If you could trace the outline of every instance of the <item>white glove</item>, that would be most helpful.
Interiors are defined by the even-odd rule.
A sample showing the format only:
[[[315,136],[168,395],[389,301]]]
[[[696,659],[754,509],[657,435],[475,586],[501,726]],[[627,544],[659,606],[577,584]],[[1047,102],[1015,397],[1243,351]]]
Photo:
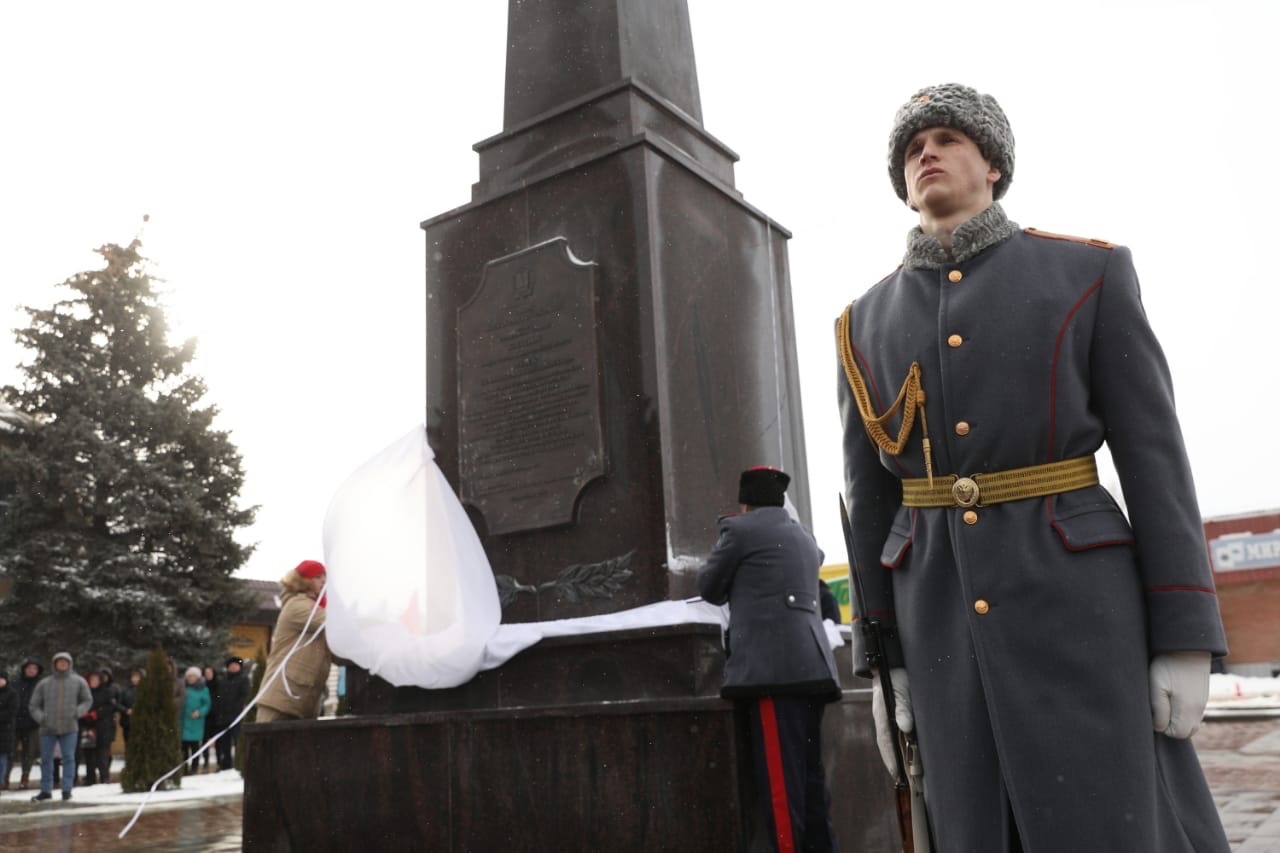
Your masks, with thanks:
[[[892,734],[889,728],[881,681],[878,675],[873,673],[873,719],[875,724],[877,745],[883,762],[891,775],[897,777],[897,764]],[[892,668],[889,673],[895,702],[895,720],[901,732],[911,732],[914,727],[914,718],[911,703],[907,673],[904,668]]]
[[[1154,730],[1174,739],[1187,739],[1199,728],[1208,701],[1211,654],[1206,651],[1185,651],[1158,655],[1152,659],[1149,669],[1150,696]]]

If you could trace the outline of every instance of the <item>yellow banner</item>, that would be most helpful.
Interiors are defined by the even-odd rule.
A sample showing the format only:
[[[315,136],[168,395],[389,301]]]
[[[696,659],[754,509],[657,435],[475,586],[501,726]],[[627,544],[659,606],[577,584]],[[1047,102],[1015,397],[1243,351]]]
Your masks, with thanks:
[[[819,574],[821,579],[825,581],[834,594],[841,610],[843,624],[852,625],[852,610],[849,580],[849,569],[848,564],[829,564],[821,567]]]

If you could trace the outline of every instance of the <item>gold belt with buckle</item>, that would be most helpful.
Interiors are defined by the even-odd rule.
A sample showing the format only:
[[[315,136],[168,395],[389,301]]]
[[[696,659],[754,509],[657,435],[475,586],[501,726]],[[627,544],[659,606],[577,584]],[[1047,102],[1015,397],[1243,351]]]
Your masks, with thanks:
[[[1099,483],[1096,464],[1092,455],[1057,462],[966,476],[951,475],[934,478],[932,486],[927,478],[902,479],[902,502],[904,506],[925,508],[948,507],[971,507],[1045,496],[1093,486]]]

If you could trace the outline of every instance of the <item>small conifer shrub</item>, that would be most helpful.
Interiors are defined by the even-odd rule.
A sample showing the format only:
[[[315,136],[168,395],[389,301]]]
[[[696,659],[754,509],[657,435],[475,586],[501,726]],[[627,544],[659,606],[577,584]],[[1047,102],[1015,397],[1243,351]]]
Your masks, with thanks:
[[[131,729],[121,781],[123,791],[130,793],[144,792],[169,771],[182,763],[178,718],[173,692],[173,685],[164,649],[157,644],[147,660],[146,673],[138,686],[131,716]],[[165,790],[178,787],[182,775],[180,771],[163,783],[160,789]]]

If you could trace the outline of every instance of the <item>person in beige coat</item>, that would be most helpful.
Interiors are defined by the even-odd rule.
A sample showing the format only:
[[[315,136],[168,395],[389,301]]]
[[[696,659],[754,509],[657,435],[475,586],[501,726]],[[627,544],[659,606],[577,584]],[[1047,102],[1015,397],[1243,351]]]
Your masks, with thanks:
[[[325,601],[321,595],[326,579],[325,565],[313,560],[305,560],[281,579],[282,605],[273,634],[263,682],[264,687],[257,705],[257,722],[296,719],[313,719],[319,715],[332,657],[322,630],[325,622]],[[280,676],[274,675],[283,663],[286,668]]]

